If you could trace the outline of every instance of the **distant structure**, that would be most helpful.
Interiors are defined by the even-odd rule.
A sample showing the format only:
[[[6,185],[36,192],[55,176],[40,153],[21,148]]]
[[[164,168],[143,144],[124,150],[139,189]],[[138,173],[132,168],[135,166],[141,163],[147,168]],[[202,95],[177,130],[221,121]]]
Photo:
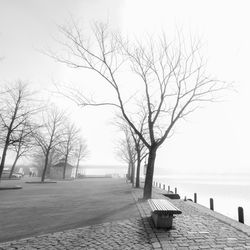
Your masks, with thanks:
[[[60,161],[60,162],[50,167],[49,177],[52,179],[62,179],[63,177],[64,165],[64,161]],[[67,162],[65,177],[66,179],[73,178],[74,176],[75,171],[75,167],[68,163]]]

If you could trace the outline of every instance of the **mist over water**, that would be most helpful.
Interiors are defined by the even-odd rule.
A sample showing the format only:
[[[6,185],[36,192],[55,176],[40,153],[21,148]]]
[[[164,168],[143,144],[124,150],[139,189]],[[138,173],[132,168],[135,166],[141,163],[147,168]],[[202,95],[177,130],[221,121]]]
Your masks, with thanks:
[[[239,206],[243,207],[244,211],[245,220],[245,224],[250,225],[250,174],[210,174],[206,175],[202,174],[192,175],[183,175],[156,175],[154,179],[156,181],[171,187],[171,192],[176,187],[182,199],[185,197],[189,198],[193,200],[194,193],[197,193],[197,202],[209,208],[209,199],[212,198],[214,199],[214,210],[233,219],[238,220],[238,208]]]

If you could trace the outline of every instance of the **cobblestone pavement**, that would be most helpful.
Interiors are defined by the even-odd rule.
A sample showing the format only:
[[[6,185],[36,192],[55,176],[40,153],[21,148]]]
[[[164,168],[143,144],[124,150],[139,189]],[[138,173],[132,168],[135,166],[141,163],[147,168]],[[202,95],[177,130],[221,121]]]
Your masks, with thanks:
[[[90,250],[105,249],[143,249],[153,249],[152,243],[149,236],[144,229],[143,220],[139,218],[134,218],[134,219],[119,221],[91,226],[55,233],[34,237],[24,239],[0,244],[0,249],[4,249],[8,250],[15,249],[25,249],[29,250],[38,249],[61,249],[65,250],[78,249],[86,249]]]
[[[181,210],[182,214],[175,217],[172,230],[155,229],[150,218],[150,209],[147,201],[139,200],[142,196],[142,189],[133,189],[133,195],[142,218],[134,218],[84,227],[71,230],[38,236],[4,243],[0,243],[0,249],[4,250],[23,249],[31,250],[40,249],[85,249],[89,250],[104,249],[136,249],[140,250],[147,249],[165,249],[169,250],[174,249],[180,250],[189,249],[221,249],[225,250],[250,249],[250,231],[248,226],[237,226],[237,221],[234,227],[227,221],[215,216],[215,213],[207,209],[202,208],[195,204],[181,200],[172,200],[170,201]],[[163,198],[162,193],[163,191],[159,189],[154,189],[153,198]]]
[[[186,202],[182,200],[172,200],[170,201],[182,211],[182,215],[177,215],[173,222],[173,227],[171,230],[155,229],[152,227],[151,231],[159,241],[159,249],[165,249],[169,250],[174,249],[182,250],[187,249],[222,249],[227,250],[250,249],[250,227],[243,225],[239,225],[239,230],[233,226],[227,221],[222,221],[214,216],[215,213],[205,208],[201,209],[200,206],[190,202]],[[150,214],[150,209],[146,201],[142,201],[138,204],[138,208],[142,217],[149,218]],[[159,189],[155,189],[154,198],[162,198],[161,192]],[[141,192],[134,190],[134,196],[136,200],[141,197]],[[240,223],[234,222],[235,225]],[[245,232],[242,231],[243,228]]]

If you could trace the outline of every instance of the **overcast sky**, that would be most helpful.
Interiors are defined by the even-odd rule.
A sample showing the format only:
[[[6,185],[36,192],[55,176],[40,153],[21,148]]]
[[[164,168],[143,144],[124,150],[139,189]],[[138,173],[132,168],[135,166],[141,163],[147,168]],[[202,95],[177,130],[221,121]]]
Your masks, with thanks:
[[[94,21],[104,21],[108,20],[114,29],[118,29],[124,34],[135,35],[142,39],[145,34],[157,34],[163,31],[171,37],[177,28],[183,30],[184,34],[191,34],[201,38],[203,46],[202,51],[204,55],[208,60],[208,69],[210,73],[227,82],[233,82],[235,91],[229,91],[223,95],[223,102],[208,104],[202,109],[192,114],[186,122],[182,122],[177,126],[175,135],[165,143],[158,153],[155,173],[200,172],[250,172],[249,146],[250,138],[250,89],[249,60],[250,56],[249,1],[201,1],[135,0],[131,1],[119,0],[23,0],[0,0],[0,55],[5,58],[0,64],[0,84],[14,81],[18,79],[27,80],[46,98],[51,95],[48,91],[51,87],[53,81],[66,83],[70,83],[75,86],[83,86],[85,82],[96,81],[88,73],[68,68],[41,54],[36,50],[48,46],[54,46],[51,38],[56,32],[56,24],[62,24],[66,22],[70,15],[86,25]],[[110,109],[95,110],[92,108],[83,110],[76,107],[71,103],[53,96],[52,98],[57,101],[59,106],[70,110],[72,117],[82,129],[84,135],[88,142],[91,154],[87,162],[93,164],[119,164],[113,152],[115,151],[116,129],[110,124],[113,116]]]

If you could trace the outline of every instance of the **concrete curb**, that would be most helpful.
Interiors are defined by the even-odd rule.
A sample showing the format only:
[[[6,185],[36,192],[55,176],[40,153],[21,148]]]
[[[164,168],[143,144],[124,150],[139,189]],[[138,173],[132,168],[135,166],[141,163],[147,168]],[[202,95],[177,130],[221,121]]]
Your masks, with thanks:
[[[0,190],[13,190],[22,189],[22,186],[0,186]]]

